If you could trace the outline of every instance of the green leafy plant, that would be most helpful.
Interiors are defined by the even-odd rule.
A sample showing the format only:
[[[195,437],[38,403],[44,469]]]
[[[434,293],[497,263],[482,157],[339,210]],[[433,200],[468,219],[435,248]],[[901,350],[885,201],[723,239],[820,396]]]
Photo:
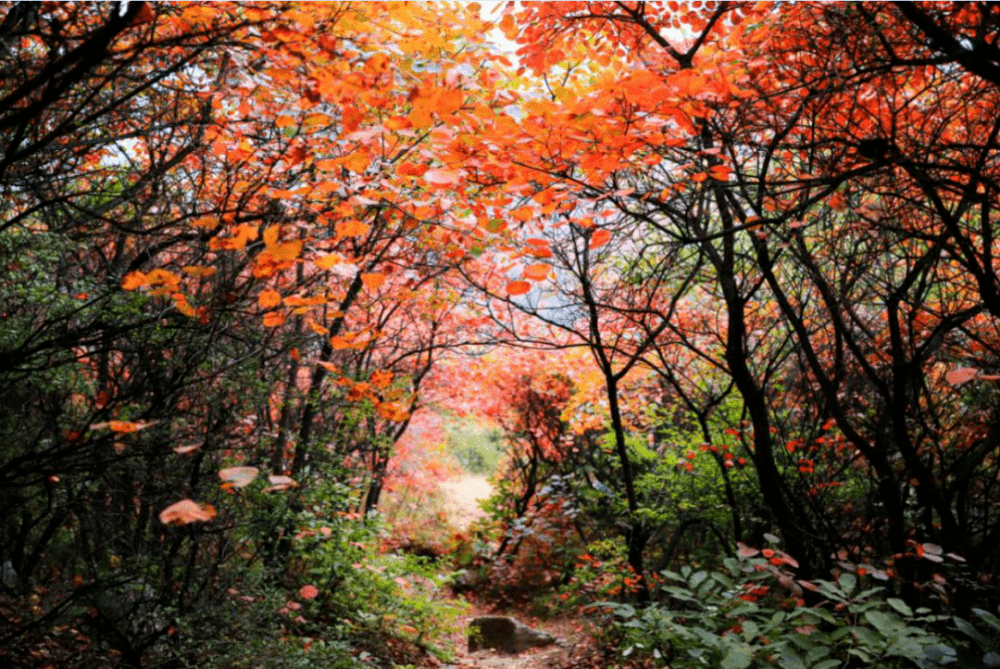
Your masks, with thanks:
[[[985,610],[973,607],[972,612],[981,624],[987,628],[991,636],[986,635],[970,622],[957,616],[953,618],[954,625],[960,633],[974,641],[977,647],[982,654],[981,662],[983,667],[1000,667],[1000,618]]]
[[[716,667],[723,669],[777,668],[784,669],[833,669],[857,666],[933,668],[955,662],[956,651],[927,627],[942,619],[927,609],[912,610],[903,600],[885,596],[882,587],[862,588],[854,574],[842,574],[835,580],[797,581],[782,567],[792,559],[775,549],[763,557],[726,558],[723,570],[711,571],[683,567],[679,572],[663,571],[664,583],[660,589],[661,601],[642,609],[623,603],[601,604],[599,610],[608,614],[622,657],[646,655],[661,665],[677,668]],[[807,607],[801,597],[804,587],[820,597],[817,603]]]

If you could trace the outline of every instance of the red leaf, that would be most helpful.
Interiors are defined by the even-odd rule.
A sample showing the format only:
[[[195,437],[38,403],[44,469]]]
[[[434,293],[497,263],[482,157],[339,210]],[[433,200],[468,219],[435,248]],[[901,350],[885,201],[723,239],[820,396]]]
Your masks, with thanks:
[[[611,238],[611,232],[605,229],[601,229],[594,232],[591,237],[589,244],[589,248],[595,248],[605,245]]]
[[[975,378],[978,374],[978,370],[974,368],[965,367],[963,368],[957,368],[950,371],[946,374],[945,378],[948,383],[955,386],[961,385]]]
[[[532,287],[530,283],[526,281],[513,281],[507,285],[506,290],[509,295],[521,295],[529,292]]]

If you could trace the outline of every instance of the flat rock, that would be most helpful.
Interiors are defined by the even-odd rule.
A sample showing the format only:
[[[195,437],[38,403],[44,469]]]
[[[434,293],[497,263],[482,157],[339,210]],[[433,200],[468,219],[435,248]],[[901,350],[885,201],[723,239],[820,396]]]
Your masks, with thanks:
[[[494,649],[504,653],[517,654],[530,648],[547,646],[556,643],[555,638],[548,634],[529,627],[512,618],[505,616],[482,616],[473,619],[469,624],[469,636],[468,649],[470,653],[487,648]]]

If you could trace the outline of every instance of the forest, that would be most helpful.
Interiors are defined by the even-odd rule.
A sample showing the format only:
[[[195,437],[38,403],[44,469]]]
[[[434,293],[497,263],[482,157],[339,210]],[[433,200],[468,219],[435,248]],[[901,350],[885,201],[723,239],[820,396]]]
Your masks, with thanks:
[[[15,668],[422,668],[487,666],[455,649],[470,609],[573,622],[583,641],[550,657],[548,667],[791,669],[1000,667],[1000,274],[1000,240],[1000,4],[985,2],[618,2],[0,2],[0,665]],[[442,483],[466,475],[488,476],[492,491],[465,525],[452,523],[442,501]]]

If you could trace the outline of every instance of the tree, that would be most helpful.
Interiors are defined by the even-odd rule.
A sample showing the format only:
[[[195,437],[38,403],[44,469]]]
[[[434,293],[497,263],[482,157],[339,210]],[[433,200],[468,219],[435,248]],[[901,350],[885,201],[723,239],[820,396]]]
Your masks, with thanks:
[[[543,207],[555,194],[569,212],[584,198],[615,208],[640,239],[661,234],[668,258],[686,249],[697,313],[710,298],[722,304],[721,351],[675,312],[665,332],[726,372],[738,391],[751,430],[738,430],[755,467],[769,512],[806,573],[822,572],[837,546],[860,547],[823,518],[845,499],[829,487],[806,486],[815,500],[806,505],[795,491],[814,469],[813,446],[824,443],[829,473],[855,471],[841,448],[842,438],[861,453],[878,504],[889,532],[881,554],[905,553],[916,538],[961,542],[990,532],[981,526],[960,528],[952,504],[993,467],[987,439],[957,466],[943,452],[923,445],[941,441],[946,414],[965,425],[971,419],[950,400],[954,391],[941,375],[957,359],[972,369],[960,331],[988,349],[982,314],[990,299],[987,232],[961,230],[974,205],[989,212],[991,177],[986,175],[993,117],[976,113],[994,94],[981,73],[978,80],[949,64],[971,61],[954,47],[963,31],[974,46],[993,28],[990,11],[936,7],[757,7],[715,2],[685,15],[669,4],[593,3],[531,6],[504,21],[526,67],[546,79],[545,97],[533,92],[517,125],[497,123],[522,140],[504,145],[506,161],[482,158],[482,169],[531,185],[522,191]],[[936,34],[944,57],[929,52],[907,25]],[[685,30],[684,47],[667,37],[669,27]],[[921,511],[908,513],[913,498]],[[942,483],[959,470],[961,479]],[[598,225],[612,233],[613,222]]]

